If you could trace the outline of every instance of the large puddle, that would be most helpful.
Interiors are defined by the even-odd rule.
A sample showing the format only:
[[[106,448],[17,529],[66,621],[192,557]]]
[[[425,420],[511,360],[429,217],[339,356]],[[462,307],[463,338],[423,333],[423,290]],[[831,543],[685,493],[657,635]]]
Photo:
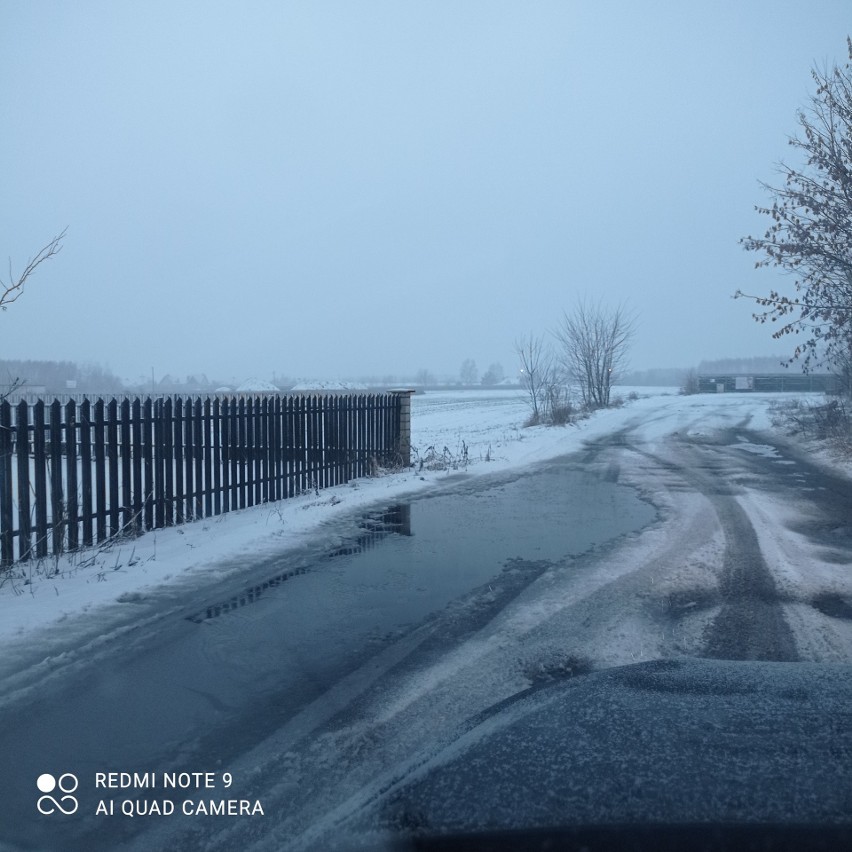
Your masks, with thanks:
[[[470,479],[445,492],[386,507],[327,527],[322,544],[310,551],[288,552],[275,561],[247,567],[242,579],[188,602],[186,612],[129,653],[118,650],[67,684],[62,692],[4,722],[0,742],[5,764],[20,767],[20,778],[35,778],[50,765],[86,778],[106,769],[141,772],[180,768],[197,771],[214,759],[227,766],[228,759],[267,736],[313,702],[321,704],[328,689],[433,614],[499,575],[511,559],[558,565],[565,559],[651,523],[655,511],[630,489],[563,463],[553,463],[537,472],[500,480]],[[10,825],[8,808],[32,808],[32,795],[16,786],[0,791],[0,824]],[[65,826],[92,819],[93,809],[82,808]]]
[[[510,559],[543,560],[556,563],[646,525],[655,517],[653,508],[637,498],[634,491],[565,464],[551,466],[539,472],[484,485],[481,480],[463,483],[449,493],[421,497],[410,502],[383,507],[359,518],[355,523],[356,532],[336,524],[326,531],[326,537],[340,540],[321,558],[290,554],[284,561],[284,569],[246,587],[238,594],[203,607],[190,618],[198,622],[226,615],[255,601],[275,610],[288,626],[287,633],[299,633],[298,624],[305,624],[305,635],[314,634],[317,623],[347,625],[347,630],[369,628],[381,634],[398,631],[493,578]],[[284,581],[298,578],[296,582],[283,589]]]

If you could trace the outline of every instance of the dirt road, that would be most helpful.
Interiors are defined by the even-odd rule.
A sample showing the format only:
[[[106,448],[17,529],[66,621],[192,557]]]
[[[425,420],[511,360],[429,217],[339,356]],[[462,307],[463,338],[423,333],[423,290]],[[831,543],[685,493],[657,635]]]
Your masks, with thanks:
[[[177,601],[150,637],[141,629],[132,643],[55,689],[32,713],[10,709],[3,723],[3,745],[22,762],[43,751],[46,759],[64,749],[71,771],[78,746],[126,756],[123,763],[91,767],[138,772],[170,768],[227,771],[235,781],[230,795],[262,803],[264,819],[103,819],[92,812],[72,825],[85,848],[178,849],[321,849],[336,829],[395,782],[501,708],[555,680],[636,662],[688,657],[734,660],[852,662],[852,485],[751,426],[737,405],[680,406],[676,399],[627,420],[617,432],[588,440],[580,452],[510,476],[452,479],[445,485],[451,511],[431,516],[441,547],[426,547],[434,566],[412,572],[401,557],[373,575],[359,563],[335,573],[322,559],[288,574],[284,590],[220,618],[200,618],[198,600]],[[557,539],[538,549],[536,535],[526,537],[527,554],[518,556],[510,525],[546,515],[551,529],[631,531],[591,536],[583,547],[561,549]],[[430,615],[386,634],[371,635],[372,606],[408,607],[416,595],[445,592]],[[332,619],[355,617],[368,642],[359,652]],[[413,499],[411,541],[429,544],[422,525],[430,514]],[[406,572],[417,581],[395,604],[391,592]],[[328,585],[321,598],[333,606],[325,615],[314,614],[316,583]],[[583,490],[564,503],[554,491],[580,481]],[[623,523],[631,505],[646,509],[640,522]],[[171,695],[158,723],[159,693]],[[16,781],[3,807],[22,795]],[[43,825],[36,845],[50,849]],[[379,542],[363,559],[391,548]],[[367,595],[353,607],[352,591]],[[450,592],[448,582],[469,581]]]

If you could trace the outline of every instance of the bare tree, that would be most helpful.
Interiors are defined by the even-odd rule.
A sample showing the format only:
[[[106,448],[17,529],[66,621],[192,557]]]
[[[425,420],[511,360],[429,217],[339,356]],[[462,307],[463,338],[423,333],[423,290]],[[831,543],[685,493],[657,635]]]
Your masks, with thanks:
[[[554,333],[560,347],[559,359],[566,374],[579,389],[583,405],[590,410],[609,406],[611,387],[625,367],[630,343],[635,333],[635,321],[622,304],[612,310],[601,303],[591,303],[581,299],[571,314],[565,312],[559,326]]]
[[[535,425],[541,422],[546,412],[548,389],[553,377],[553,356],[543,337],[544,336],[530,334],[515,341],[515,351],[519,359],[521,384],[527,394],[531,410],[530,425]]]
[[[699,393],[700,384],[698,371],[694,368],[689,368],[682,374],[680,392],[683,395],[693,395]]]
[[[772,221],[762,237],[748,236],[740,241],[744,248],[762,255],[755,267],[779,267],[794,276],[794,297],[772,290],[765,296],[749,296],[738,290],[734,296],[751,298],[765,311],[753,314],[758,323],[781,321],[772,335],[775,339],[804,332],[805,339],[796,346],[788,364],[800,357],[804,368],[823,361],[842,364],[852,340],[852,146],[852,40],[847,38],[849,60],[844,67],[811,71],[817,89],[807,109],[797,113],[802,135],[789,138],[788,144],[803,155],[805,164],[797,169],[782,163],[777,167],[784,180],[781,186],[762,185],[772,198],[772,205],[754,208]]]
[[[420,368],[415,375],[414,380],[415,384],[424,388],[435,384],[435,377],[427,368]]]
[[[8,283],[0,279],[0,309],[5,311],[9,305],[15,302],[23,293],[26,282],[40,264],[59,253],[62,247],[62,242],[67,232],[67,227],[42,248],[29,261],[20,275],[16,277],[13,272],[11,258],[9,260],[9,279]]]
[[[499,384],[504,378],[504,371],[502,366],[498,361],[491,364],[481,380],[482,385],[487,386]]]
[[[476,384],[478,377],[478,372],[475,361],[469,358],[463,361],[460,368],[460,379],[462,384],[467,385],[472,385]]]

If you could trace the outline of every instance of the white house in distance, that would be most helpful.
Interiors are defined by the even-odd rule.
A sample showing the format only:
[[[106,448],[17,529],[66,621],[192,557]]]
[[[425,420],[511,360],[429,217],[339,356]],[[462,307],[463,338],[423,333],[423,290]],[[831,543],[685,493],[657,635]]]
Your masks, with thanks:
[[[279,388],[267,381],[252,377],[240,384],[236,389],[236,394],[250,394],[254,395],[261,394],[278,394],[281,392]]]

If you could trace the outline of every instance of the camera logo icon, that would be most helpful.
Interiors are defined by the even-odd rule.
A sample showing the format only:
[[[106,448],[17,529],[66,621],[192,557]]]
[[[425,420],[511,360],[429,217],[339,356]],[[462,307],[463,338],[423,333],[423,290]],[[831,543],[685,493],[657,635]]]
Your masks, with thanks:
[[[36,782],[37,789],[44,794],[38,799],[37,806],[39,812],[45,815],[49,815],[58,811],[66,815],[74,814],[78,807],[78,801],[72,794],[77,790],[79,782],[76,776],[70,773],[65,773],[56,778],[52,774],[46,773],[39,776]],[[58,798],[52,794],[56,791],[62,794]]]

